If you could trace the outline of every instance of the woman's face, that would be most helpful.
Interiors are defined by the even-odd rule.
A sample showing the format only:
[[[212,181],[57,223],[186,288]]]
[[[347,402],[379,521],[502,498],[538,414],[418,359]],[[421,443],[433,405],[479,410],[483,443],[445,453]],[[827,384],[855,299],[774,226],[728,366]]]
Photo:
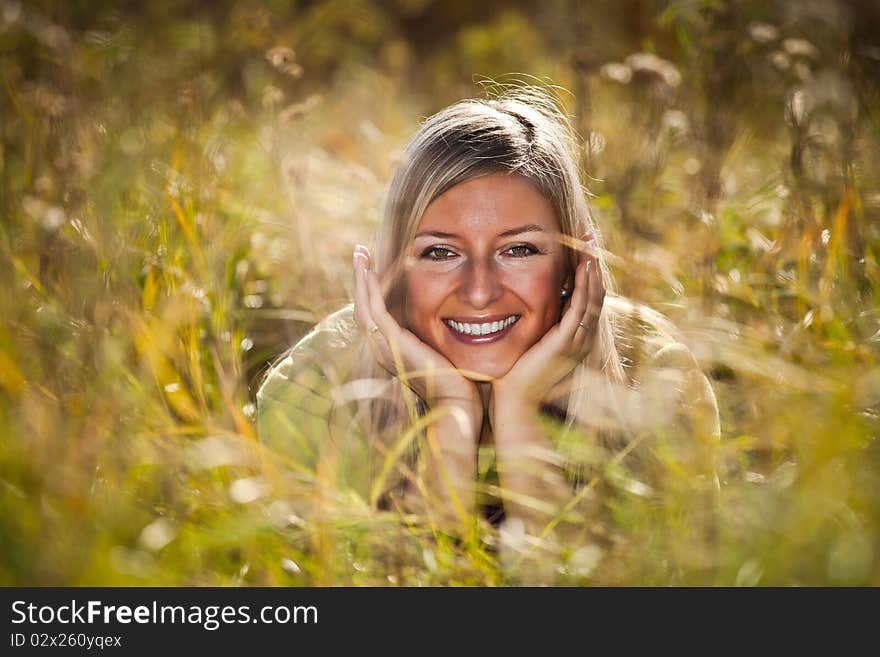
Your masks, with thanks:
[[[565,270],[565,248],[558,242],[559,225],[550,202],[522,177],[500,173],[480,177],[457,185],[434,200],[425,210],[409,254],[406,279],[406,325],[422,340],[444,356],[458,369],[473,371],[495,379],[507,373],[521,355],[534,344],[558,321]]]

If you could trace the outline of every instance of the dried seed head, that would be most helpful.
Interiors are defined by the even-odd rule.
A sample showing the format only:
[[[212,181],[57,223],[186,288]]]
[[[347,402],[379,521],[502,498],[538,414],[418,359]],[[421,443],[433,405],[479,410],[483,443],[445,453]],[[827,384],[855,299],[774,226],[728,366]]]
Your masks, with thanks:
[[[302,67],[295,62],[296,57],[295,53],[291,48],[283,46],[277,46],[266,52],[266,58],[275,69],[284,74],[296,78],[302,74]]]

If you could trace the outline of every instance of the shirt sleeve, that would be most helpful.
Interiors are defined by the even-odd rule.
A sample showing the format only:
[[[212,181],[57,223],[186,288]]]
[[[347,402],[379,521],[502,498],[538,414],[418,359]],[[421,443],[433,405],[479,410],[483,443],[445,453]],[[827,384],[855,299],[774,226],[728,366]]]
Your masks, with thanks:
[[[720,438],[720,424],[718,406],[714,391],[708,379],[689,349],[679,342],[672,342],[659,349],[650,361],[653,375],[659,385],[668,385],[672,412],[665,437],[670,450],[682,463],[692,465],[695,472],[706,474],[714,478],[716,469],[715,454]]]
[[[692,475],[717,487],[718,455],[721,434],[718,405],[713,386],[676,327],[663,317],[640,305],[633,303],[614,316],[617,328],[618,344],[632,391],[626,411],[632,422],[632,436],[640,440],[637,450],[644,465],[665,481],[674,470],[686,477]]]
[[[345,382],[345,375],[333,366],[341,360],[351,360],[350,348],[336,344],[319,330],[304,339],[284,358],[272,368],[257,394],[257,430],[261,442],[278,457],[281,462],[301,477],[313,482],[330,481],[340,490],[354,491],[363,498],[367,498],[371,469],[371,456],[357,419],[356,406],[339,398],[339,390]]]

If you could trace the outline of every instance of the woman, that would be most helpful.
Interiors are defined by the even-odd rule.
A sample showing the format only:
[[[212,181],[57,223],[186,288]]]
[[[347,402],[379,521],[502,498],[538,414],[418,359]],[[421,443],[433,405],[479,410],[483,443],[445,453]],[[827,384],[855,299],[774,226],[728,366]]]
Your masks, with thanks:
[[[462,100],[428,119],[412,139],[390,186],[375,259],[363,245],[354,248],[355,303],[325,319],[273,368],[258,394],[260,436],[270,445],[287,453],[304,476],[382,508],[416,511],[452,531],[473,528],[475,518],[515,528],[521,535],[546,536],[563,526],[582,527],[596,508],[598,473],[610,474],[609,464],[629,464],[637,470],[616,468],[617,484],[646,486],[654,465],[639,453],[650,452],[650,436],[675,434],[677,457],[712,478],[712,448],[720,430],[713,391],[688,350],[675,338],[675,329],[656,313],[613,295],[598,229],[592,222],[577,169],[573,131],[550,97],[540,90],[519,88],[494,100]],[[637,472],[640,479],[629,479],[620,472]]]

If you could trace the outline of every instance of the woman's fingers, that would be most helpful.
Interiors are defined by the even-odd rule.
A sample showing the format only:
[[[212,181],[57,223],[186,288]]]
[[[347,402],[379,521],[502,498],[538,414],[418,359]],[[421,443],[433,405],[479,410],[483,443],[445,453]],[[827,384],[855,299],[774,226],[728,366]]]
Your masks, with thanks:
[[[360,329],[365,333],[375,357],[380,365],[388,371],[394,371],[393,359],[387,338],[388,333],[382,329],[374,318],[374,310],[376,302],[370,283],[370,276],[376,277],[370,270],[370,264],[369,251],[361,245],[356,245],[353,256],[355,271],[355,320]],[[379,292],[378,303],[384,311],[384,302]]]
[[[570,348],[577,359],[582,358],[591,350],[597,332],[598,322],[604,302],[605,292],[598,260],[593,254],[581,252],[579,259],[579,263],[574,276],[575,283],[570,304],[560,323],[560,337]],[[592,242],[592,235],[583,235],[582,240]]]
[[[589,256],[581,254],[574,276],[574,283],[569,306],[560,322],[560,337],[568,343],[578,338],[577,332],[582,330],[578,325],[582,320],[588,306],[588,278]]]
[[[585,355],[591,350],[596,338],[599,320],[603,306],[606,292],[598,265],[598,261],[592,260],[590,268],[587,290],[587,304],[579,324],[579,331],[582,335],[581,351]]]
[[[387,340],[398,339],[398,335],[401,331],[401,327],[394,318],[388,311],[384,301],[378,277],[373,271],[367,270],[364,275],[368,295],[369,313],[379,330]]]
[[[354,302],[355,319],[357,324],[362,331],[367,331],[371,329],[374,324],[370,311],[369,304],[368,292],[365,273],[369,266],[369,253],[366,248],[360,245],[356,245],[353,252],[354,282]]]
[[[396,320],[387,310],[378,277],[370,268],[369,253],[365,247],[356,246],[354,256],[356,264],[355,307],[356,320],[361,329],[367,332],[372,344],[381,350],[385,365],[391,365],[389,344],[392,340],[397,344],[408,337]]]
[[[366,323],[364,328],[380,364],[392,373],[397,370],[392,349],[392,342],[399,351],[406,336],[396,319],[388,312],[382,293],[378,277],[368,266],[361,274],[362,278],[364,309],[363,316]],[[406,356],[401,354],[405,361]]]

